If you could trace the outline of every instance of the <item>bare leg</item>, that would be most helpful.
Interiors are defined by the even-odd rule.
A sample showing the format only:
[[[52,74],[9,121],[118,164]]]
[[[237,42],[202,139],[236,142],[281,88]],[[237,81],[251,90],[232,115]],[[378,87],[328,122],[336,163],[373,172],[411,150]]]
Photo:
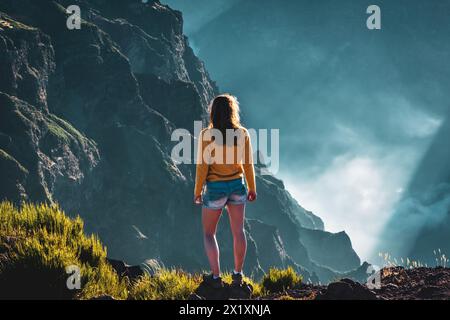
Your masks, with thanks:
[[[214,276],[219,276],[220,274],[219,249],[216,238],[216,233],[217,225],[221,215],[222,209],[217,210],[202,208],[202,219],[204,235],[204,245],[205,249],[209,262],[211,270]]]
[[[229,214],[230,224],[233,237],[234,245],[234,254],[235,272],[242,272],[242,270],[245,258],[247,245],[246,236],[245,237],[244,226],[245,204],[241,204],[237,205],[227,204],[227,210]]]

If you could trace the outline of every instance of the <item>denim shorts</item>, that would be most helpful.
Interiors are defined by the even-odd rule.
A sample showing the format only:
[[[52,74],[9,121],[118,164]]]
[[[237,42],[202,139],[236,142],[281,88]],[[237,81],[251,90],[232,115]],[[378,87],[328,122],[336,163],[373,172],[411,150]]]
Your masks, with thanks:
[[[246,203],[247,199],[247,187],[244,178],[240,178],[226,181],[206,181],[206,190],[203,196],[203,207],[211,209],[222,209],[228,204],[242,204]]]

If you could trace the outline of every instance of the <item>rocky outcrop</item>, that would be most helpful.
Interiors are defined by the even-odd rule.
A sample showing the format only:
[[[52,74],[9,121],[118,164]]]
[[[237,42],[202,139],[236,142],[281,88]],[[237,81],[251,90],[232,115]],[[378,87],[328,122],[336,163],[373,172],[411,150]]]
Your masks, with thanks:
[[[129,265],[123,261],[111,259],[107,259],[108,262],[116,272],[118,274],[119,278],[127,277],[130,281],[134,281],[138,279],[142,276],[144,275],[144,270],[139,266],[133,266]]]
[[[450,300],[450,269],[441,267],[433,268],[416,268],[388,267],[380,270],[380,280],[379,287],[373,287],[369,288],[365,282],[359,283],[345,277],[338,281],[335,281],[326,286],[307,284],[302,283],[300,287],[294,290],[288,290],[285,292],[275,293],[262,297],[262,299],[281,299],[287,296],[292,299],[311,300],[415,300]]]
[[[2,197],[18,202],[25,200],[38,201],[51,201],[55,198],[70,196],[74,200],[77,195],[75,190],[87,173],[98,163],[99,154],[95,143],[77,130],[71,124],[48,111],[47,94],[48,80],[55,68],[54,51],[49,37],[37,29],[13,20],[5,14],[0,14],[0,20],[5,21],[9,27],[1,27],[0,32],[0,108],[0,168],[3,178],[0,187]]]
[[[0,4],[1,20],[6,22],[0,26],[0,173],[3,178],[0,185],[0,197],[19,203],[23,200],[34,202],[57,202],[70,215],[81,214],[85,222],[87,231],[97,233],[108,248],[108,256],[137,265],[152,258],[168,267],[182,267],[189,271],[204,269],[207,264],[203,251],[199,208],[192,204],[194,166],[174,163],[170,156],[171,147],[170,134],[174,128],[182,127],[192,131],[193,121],[203,119],[208,101],[219,91],[214,82],[210,80],[203,64],[194,54],[182,32],[181,14],[156,1],[105,1],[97,0],[63,1],[3,0]],[[317,247],[328,248],[330,242],[312,237],[303,243],[301,228],[323,232],[323,224],[320,219],[300,206],[284,188],[283,183],[274,177],[257,175],[259,201],[248,206],[246,229],[249,241],[245,273],[260,276],[266,267],[292,265],[312,282],[333,280],[338,270],[357,268],[358,262],[355,258],[337,267],[318,254],[313,261],[311,251]],[[70,4],[79,4],[83,20],[81,30],[67,30],[65,8]],[[221,223],[219,234],[223,261],[232,264],[231,237],[227,223]],[[336,258],[346,260],[352,250],[348,239],[343,240],[344,249],[332,247]]]
[[[381,270],[381,285],[380,289],[375,291],[380,299],[391,300],[429,299],[438,300],[450,300],[450,269],[442,267],[430,268],[423,267],[419,268],[408,269],[401,267],[386,268]]]
[[[190,295],[189,300],[212,300],[247,299],[251,299],[253,291],[253,287],[249,284],[245,282],[237,287],[237,285],[233,286],[227,283],[223,283],[223,287],[218,288],[214,288],[204,281],[203,281],[194,292]]]
[[[317,263],[317,264],[327,266],[332,269],[341,272],[345,272],[354,269],[360,265],[360,260],[358,256],[352,248],[350,239],[345,232],[332,233],[321,230],[314,230],[301,227],[299,233],[301,241],[308,250],[311,260]]]
[[[349,279],[345,278],[337,282],[330,283],[327,288],[318,294],[316,298],[318,300],[376,300],[376,294],[361,284],[353,281]]]
[[[0,75],[0,87],[2,92],[14,96],[19,97],[26,102],[37,107],[38,109],[48,111],[47,104],[47,95],[48,77],[53,72],[55,67],[54,58],[54,51],[49,37],[37,29],[23,24],[10,18],[6,14],[0,13],[0,21],[3,22],[0,26],[0,70],[2,71]]]
[[[96,164],[99,156],[96,144],[78,131],[70,124],[54,115],[40,110],[17,98],[0,92],[0,124],[3,139],[0,143],[0,166],[4,179],[0,190],[4,190],[2,196],[15,202],[26,201],[39,201],[43,202],[66,197],[72,201],[80,200],[80,192],[77,188],[89,172]]]

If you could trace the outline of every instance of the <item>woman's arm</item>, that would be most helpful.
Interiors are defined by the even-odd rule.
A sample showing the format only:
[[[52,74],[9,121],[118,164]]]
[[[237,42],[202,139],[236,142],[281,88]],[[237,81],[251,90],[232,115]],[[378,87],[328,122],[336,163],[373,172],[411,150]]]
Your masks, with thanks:
[[[254,166],[253,157],[253,153],[250,136],[248,132],[249,131],[246,131],[245,138],[245,146],[244,151],[245,149],[243,165],[244,172],[248,187],[250,193],[252,190],[252,192],[256,193],[255,173]]]

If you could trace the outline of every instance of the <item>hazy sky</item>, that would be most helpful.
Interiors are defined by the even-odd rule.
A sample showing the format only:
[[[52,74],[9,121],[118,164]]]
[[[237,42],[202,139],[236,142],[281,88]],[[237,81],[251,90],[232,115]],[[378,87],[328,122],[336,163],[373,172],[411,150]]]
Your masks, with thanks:
[[[326,229],[332,231],[347,231],[358,254],[364,259],[369,259],[380,234],[413,175],[417,166],[441,124],[448,108],[449,67],[450,55],[448,12],[450,8],[450,0],[437,2],[396,0],[380,1],[382,13],[382,30],[370,31],[366,28],[366,8],[372,1],[329,0],[317,1],[296,0],[279,2],[266,0],[195,0],[189,1],[165,0],[184,13],[186,28],[191,43],[222,91],[233,92],[240,100],[245,124],[252,128],[280,128],[280,170],[278,174],[301,205],[319,215],[324,221]]]

